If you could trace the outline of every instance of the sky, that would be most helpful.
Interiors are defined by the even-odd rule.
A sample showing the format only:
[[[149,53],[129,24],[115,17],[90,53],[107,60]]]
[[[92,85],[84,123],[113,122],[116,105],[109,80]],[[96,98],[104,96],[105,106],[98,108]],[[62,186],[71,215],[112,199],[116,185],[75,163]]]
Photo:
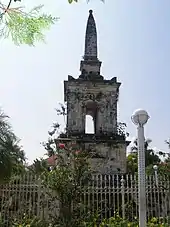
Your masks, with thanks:
[[[130,138],[136,137],[136,128],[131,121],[131,116],[134,110],[142,107],[148,111],[150,118],[145,128],[145,136],[152,139],[152,146],[162,150],[168,151],[167,146],[164,141],[170,137],[170,108],[169,104],[170,96],[170,66],[169,62],[170,56],[170,1],[166,0],[162,1],[158,0],[105,0],[104,4],[99,0],[92,0],[87,5],[86,0],[79,0],[80,3],[68,4],[67,0],[36,0],[36,4],[44,4],[44,11],[60,18],[56,23],[49,31],[45,32],[46,36],[46,44],[42,43],[37,43],[35,47],[31,47],[24,45],[18,47],[14,45],[10,39],[0,40],[1,44],[1,56],[0,105],[3,109],[10,117],[10,121],[16,134],[20,139],[29,161],[44,155],[45,151],[40,143],[47,140],[48,136],[48,131],[53,122],[63,122],[62,118],[57,116],[55,110],[59,102],[63,103],[63,81],[66,80],[69,74],[77,78],[80,74],[79,68],[84,50],[84,39],[87,19],[89,14],[89,9],[93,9],[93,14],[96,21],[98,36],[98,48],[99,58],[102,62],[101,72],[106,79],[110,79],[115,76],[121,84],[118,108],[118,117],[119,121],[127,123],[127,130],[130,134]],[[27,2],[23,2],[27,9],[35,6],[35,1],[30,0]]]

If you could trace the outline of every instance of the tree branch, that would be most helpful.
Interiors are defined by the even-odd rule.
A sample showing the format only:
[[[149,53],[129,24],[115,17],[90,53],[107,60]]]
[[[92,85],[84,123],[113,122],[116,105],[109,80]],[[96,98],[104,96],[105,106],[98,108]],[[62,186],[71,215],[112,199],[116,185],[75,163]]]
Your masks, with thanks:
[[[12,0],[9,0],[9,2],[6,8],[4,5],[5,4],[0,3],[1,7],[0,8],[5,11],[2,13],[1,14],[1,19],[2,17],[8,10],[9,9],[12,2]]]
[[[7,12],[12,2],[12,0],[10,0],[7,6],[7,7],[4,12],[5,14]]]

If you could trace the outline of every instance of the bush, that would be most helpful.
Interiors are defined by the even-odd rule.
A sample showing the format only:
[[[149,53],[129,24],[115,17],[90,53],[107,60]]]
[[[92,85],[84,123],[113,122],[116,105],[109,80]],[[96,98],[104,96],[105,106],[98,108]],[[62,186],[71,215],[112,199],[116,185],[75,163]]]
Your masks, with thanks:
[[[139,225],[139,224],[138,220],[137,220],[133,222],[129,222],[128,220],[124,220],[120,217],[117,215],[116,217],[112,217],[108,219],[103,220],[99,225],[99,227],[138,227]],[[163,219],[161,220],[157,218],[152,218],[147,224],[148,227],[169,227],[170,225],[170,221],[169,223],[170,219],[168,218],[167,218],[163,220]]]
[[[97,224],[97,218],[95,218],[91,221],[89,220],[88,222],[84,221],[82,221],[78,226],[76,223],[72,225],[71,223],[70,226],[71,227],[113,227],[139,227],[138,220],[131,222],[124,220],[120,217],[117,215],[114,217],[112,217],[108,219],[104,219],[100,224]],[[29,218],[26,216],[24,216],[22,220],[23,221],[19,221],[15,220],[12,225],[14,227],[63,227],[63,224],[59,224],[55,223],[55,221],[52,223],[47,222],[43,220],[41,220],[35,217],[31,218]],[[164,221],[157,218],[153,218],[148,222],[147,227],[169,227],[168,221],[170,221],[170,219],[165,221],[168,223],[164,223]],[[0,224],[0,226],[5,226],[2,224]]]

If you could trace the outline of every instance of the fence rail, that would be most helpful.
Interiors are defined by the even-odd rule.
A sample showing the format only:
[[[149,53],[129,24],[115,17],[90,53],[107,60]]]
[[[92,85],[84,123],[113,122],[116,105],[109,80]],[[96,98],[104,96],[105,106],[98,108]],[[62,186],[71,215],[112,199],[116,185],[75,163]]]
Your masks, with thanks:
[[[82,188],[82,200],[94,213],[97,209],[101,214],[101,218],[107,218],[113,216],[117,213],[121,216],[131,221],[136,217],[138,217],[138,187],[137,176],[127,175],[93,175],[92,181],[89,181],[87,187]],[[41,218],[49,219],[52,211],[52,215],[57,215],[59,211],[59,202],[52,196],[54,192],[50,191],[46,188],[45,188],[40,179],[34,175],[26,175],[12,183],[0,186],[0,211],[2,219],[6,221],[6,226],[9,226],[10,220],[14,218],[22,219],[24,213],[30,216],[35,215]],[[159,177],[157,182],[154,176],[146,176],[146,188],[147,210],[147,218],[149,219],[155,217],[167,219],[170,215],[170,177],[165,175],[166,176]]]

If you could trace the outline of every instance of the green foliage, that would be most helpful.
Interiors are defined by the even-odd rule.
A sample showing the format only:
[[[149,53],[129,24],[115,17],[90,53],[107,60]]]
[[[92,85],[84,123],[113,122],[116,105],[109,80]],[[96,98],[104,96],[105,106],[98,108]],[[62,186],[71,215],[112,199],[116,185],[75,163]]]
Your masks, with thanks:
[[[15,44],[17,45],[26,44],[32,46],[37,42],[42,41],[44,42],[44,31],[49,29],[55,22],[58,18],[54,17],[53,18],[51,14],[48,14],[42,13],[42,5],[34,7],[30,12],[28,12],[24,11],[24,7],[20,6],[21,7],[11,7],[12,2],[16,3],[17,2],[23,2],[20,0],[9,0],[9,2],[7,6],[1,1],[0,2],[0,38],[6,38],[10,37]],[[68,0],[68,3],[78,2],[78,0]],[[91,0],[87,0],[88,3]],[[100,1],[104,2],[104,0]]]
[[[131,222],[130,222],[127,220],[125,220],[118,215],[114,216],[116,217],[112,217],[108,219],[104,219],[98,226],[97,223],[93,226],[100,227],[137,227],[139,226],[137,218],[135,221]],[[169,227],[170,220],[168,218],[165,220],[161,220],[157,218],[153,218],[147,223],[147,227]]]
[[[32,45],[37,41],[44,41],[44,38],[43,31],[50,28],[51,25],[55,22],[57,18],[52,17],[51,15],[47,15],[41,12],[43,6],[41,5],[32,9],[31,11],[27,13],[22,10],[24,9],[20,7],[16,8],[9,8],[5,11],[6,12],[1,14],[1,25],[0,36],[5,38],[10,36],[11,37],[13,42],[17,45],[23,44]]]
[[[108,219],[104,219],[101,223],[97,223],[96,218],[95,218],[92,220],[84,221],[78,225],[74,225],[68,224],[69,227],[71,226],[76,227],[138,227],[139,225],[137,218],[134,222],[130,222],[127,220],[125,220],[118,215],[114,216],[116,217],[112,217]],[[23,219],[20,221],[15,220],[12,226],[17,227],[53,227],[51,226],[58,227],[62,227],[66,225],[61,224],[57,224],[46,222],[45,220],[41,220],[35,217],[30,218],[25,215],[24,215]],[[169,218],[163,219],[153,218],[147,223],[147,227],[169,227],[170,220]],[[1,221],[0,226],[3,226],[3,222],[2,223]]]
[[[79,227],[83,227],[87,226],[86,223],[93,219],[90,213],[88,208],[81,202],[82,188],[85,190],[88,181],[90,182],[92,172],[89,166],[88,159],[90,157],[90,153],[82,150],[81,151],[79,145],[75,141],[62,143],[61,139],[54,139],[54,135],[60,134],[59,130],[60,126],[58,123],[55,123],[51,132],[48,133],[50,137],[47,142],[43,144],[46,150],[49,157],[55,156],[55,167],[53,164],[51,172],[45,168],[41,176],[44,186],[49,188],[53,193],[52,197],[52,201],[59,201],[60,212],[59,216],[52,215],[51,220],[52,224],[56,226],[71,227],[69,226]],[[66,110],[64,106],[60,105],[61,109],[56,110],[58,115],[65,116]],[[84,211],[86,208],[86,212]]]
[[[157,152],[159,153],[155,153],[152,148],[149,148],[149,146],[152,141],[149,139],[148,138],[145,142],[145,157],[146,163],[145,161],[146,169],[146,174],[149,175],[154,175],[154,171],[153,166],[156,165],[158,166],[158,175],[170,175],[170,154],[165,152],[159,151]],[[136,141],[135,139],[134,144],[131,149],[131,153],[128,155],[127,160],[127,167],[128,173],[135,174],[133,173],[137,173],[138,167],[138,163],[137,165],[138,160],[138,156],[137,139]],[[167,157],[164,161],[163,163],[160,158],[160,157],[164,157],[163,158]],[[168,145],[169,147],[169,142],[165,141]]]
[[[68,0],[68,1],[70,4],[74,2],[78,2],[78,0]]]
[[[99,223],[99,227],[106,227],[104,226],[113,227],[135,227],[139,224],[138,223],[137,221],[132,223],[133,222],[128,222],[127,220],[123,220],[122,218],[117,215],[116,217],[112,217],[108,219],[104,219],[101,223],[100,225]]]
[[[34,161],[32,165],[27,167],[27,169],[31,172],[32,172],[37,175],[41,175],[42,173],[48,169],[48,167],[47,160],[41,159],[38,159],[34,160]]]
[[[24,166],[25,156],[24,152],[18,144],[18,140],[13,132],[9,123],[7,120],[9,118],[2,112],[4,111],[0,111],[0,183],[3,183],[4,181],[8,181],[10,178],[22,173],[24,170]]]
[[[137,158],[137,154],[135,153],[131,153],[133,154],[129,154],[127,157],[127,169],[128,173],[129,173],[133,174],[137,172],[138,167]]]
[[[41,220],[36,217],[33,217],[31,218],[26,215],[24,215],[23,219],[21,221],[17,220],[14,220],[12,224],[13,227],[50,227],[50,226],[45,220]]]
[[[152,141],[150,139],[146,139],[145,144],[145,159],[146,173],[151,174],[153,174],[153,165],[159,165],[161,162],[160,157],[156,154],[155,153],[153,149],[149,147],[149,146]],[[137,163],[138,159],[138,143],[136,139],[134,142],[134,144],[131,149],[131,153],[128,155],[127,160],[127,168],[129,173],[133,173],[132,174],[137,172],[138,167]]]
[[[129,136],[129,134],[126,130],[126,126],[127,127],[126,123],[118,122],[117,127],[117,131],[118,135],[122,136],[126,137],[125,138]]]
[[[160,175],[164,175],[165,174],[169,176],[170,176],[170,162],[168,161],[166,162],[165,160],[165,162],[160,164],[158,167],[158,172]]]
[[[57,155],[57,161],[55,166],[52,171],[45,171],[42,177],[44,184],[48,186],[55,194],[55,198],[59,201],[60,205],[60,213],[59,218],[55,217],[54,220],[56,226],[60,226],[67,227],[71,226],[78,227],[84,226],[84,221],[91,216],[89,212],[83,213],[84,207],[80,200],[81,195],[82,191],[81,185],[85,186],[90,179],[91,174],[87,160],[89,154],[83,151],[77,152],[76,143],[72,146],[66,146],[62,149],[58,146],[55,152]],[[80,214],[82,210],[82,216]]]

